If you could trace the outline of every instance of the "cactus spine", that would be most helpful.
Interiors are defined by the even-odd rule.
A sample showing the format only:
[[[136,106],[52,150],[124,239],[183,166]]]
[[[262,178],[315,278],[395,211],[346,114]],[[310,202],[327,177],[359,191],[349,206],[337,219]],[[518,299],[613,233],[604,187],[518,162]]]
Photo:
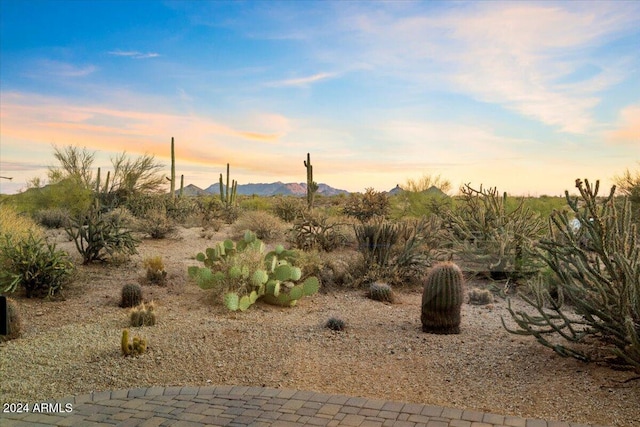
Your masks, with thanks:
[[[237,181],[232,179],[231,190],[229,186],[230,172],[230,168],[229,163],[227,163],[226,178],[226,187],[223,181],[223,176],[221,173],[219,178],[220,196],[222,202],[227,208],[236,204],[237,186]]]
[[[464,296],[464,280],[460,268],[452,262],[445,262],[435,265],[427,276],[425,282],[422,299],[421,318],[423,332],[439,334],[460,334],[461,308]]]
[[[303,162],[307,172],[307,199],[308,209],[311,210],[313,209],[314,197],[318,189],[317,183],[313,181],[313,167],[310,160],[310,153],[307,153],[307,160]]]

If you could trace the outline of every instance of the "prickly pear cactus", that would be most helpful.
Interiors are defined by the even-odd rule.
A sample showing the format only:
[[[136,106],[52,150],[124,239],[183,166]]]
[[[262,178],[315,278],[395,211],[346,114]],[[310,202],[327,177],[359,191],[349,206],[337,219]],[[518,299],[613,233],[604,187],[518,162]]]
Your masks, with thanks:
[[[264,244],[249,230],[237,244],[230,240],[219,243],[196,256],[197,260],[204,263],[204,267],[192,266],[188,268],[189,277],[204,289],[224,289],[223,303],[231,311],[244,311],[261,298],[267,303],[285,306],[294,306],[300,298],[318,293],[319,281],[314,277],[309,277],[302,281],[303,275],[302,270],[295,265],[298,255],[297,251],[285,249],[282,245],[278,245],[263,257]],[[248,249],[254,250],[259,254],[261,266],[257,268],[254,264],[245,265],[242,257]]]
[[[428,274],[425,281],[422,299],[421,320],[423,332],[439,334],[460,334],[461,308],[464,297],[464,281],[462,272],[458,266],[451,262],[446,262],[435,265]]]
[[[142,290],[140,286],[136,284],[127,284],[123,286],[121,294],[121,307],[125,308],[134,307],[138,305],[142,302]]]

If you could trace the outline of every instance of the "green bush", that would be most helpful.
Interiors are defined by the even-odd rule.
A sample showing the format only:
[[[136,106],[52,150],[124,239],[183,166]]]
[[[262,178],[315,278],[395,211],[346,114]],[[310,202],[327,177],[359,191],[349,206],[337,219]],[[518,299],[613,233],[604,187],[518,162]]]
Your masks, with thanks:
[[[306,205],[303,200],[297,197],[289,196],[282,196],[277,198],[273,204],[273,211],[278,217],[287,222],[292,222],[303,214],[306,210]]]
[[[390,208],[390,203],[387,194],[383,192],[378,192],[371,188],[367,188],[364,194],[352,193],[347,200],[343,209],[343,213],[348,216],[355,218],[363,222],[365,222],[375,217],[380,217],[384,218],[388,215]]]
[[[464,266],[474,273],[486,275],[496,279],[528,277],[537,273],[542,266],[535,254],[534,244],[543,234],[543,222],[538,215],[525,207],[522,200],[514,207],[509,207],[510,203],[506,194],[500,195],[496,188],[475,190],[468,184],[461,188],[462,196],[451,210],[444,212],[444,225],[449,231],[448,236],[450,252],[464,260]]]
[[[317,213],[308,213],[303,215],[295,221],[289,235],[290,241],[298,248],[306,251],[314,249],[318,249],[328,252],[332,251],[344,246],[348,241],[348,237],[344,229],[346,224],[340,223],[330,219],[326,216],[316,212]]]
[[[70,278],[74,268],[65,251],[56,250],[55,244],[51,244],[42,238],[30,234],[25,239],[16,239],[7,234],[0,237],[0,289],[2,293],[14,292],[19,288],[23,288],[28,298],[35,296],[51,296],[60,291]]]
[[[123,229],[122,225],[119,221],[108,220],[98,207],[94,206],[84,215],[71,220],[71,225],[65,229],[70,238],[74,241],[78,251],[82,256],[84,264],[96,261],[106,261],[110,258],[120,255],[126,256],[136,254],[139,241],[132,235],[130,230]]]
[[[160,208],[156,210],[148,211],[144,218],[138,220],[138,230],[146,234],[153,239],[161,239],[175,235],[177,228],[175,221],[168,217],[166,212]]]

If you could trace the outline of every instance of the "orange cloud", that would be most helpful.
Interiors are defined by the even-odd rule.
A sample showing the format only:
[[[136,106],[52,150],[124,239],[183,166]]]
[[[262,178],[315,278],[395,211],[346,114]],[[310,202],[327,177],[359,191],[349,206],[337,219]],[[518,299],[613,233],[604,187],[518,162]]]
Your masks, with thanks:
[[[77,105],[58,99],[14,93],[10,93],[3,97],[3,102],[0,108],[3,141],[17,140],[31,143],[87,146],[94,149],[104,149],[110,151],[123,151],[160,153],[167,152],[168,141],[171,136],[175,136],[177,141],[177,150],[185,146],[198,147],[197,154],[192,157],[193,161],[200,161],[205,153],[210,151],[204,147],[215,146],[216,156],[204,156],[208,158],[220,158],[225,152],[225,144],[240,150],[255,142],[276,143],[289,132],[288,120],[284,117],[273,121],[259,120],[258,130],[238,129],[203,116],[134,111],[98,106]]]
[[[615,130],[612,131],[607,134],[609,140],[614,143],[627,144],[635,144],[640,145],[640,105],[632,105],[623,109],[620,113],[619,127]]]

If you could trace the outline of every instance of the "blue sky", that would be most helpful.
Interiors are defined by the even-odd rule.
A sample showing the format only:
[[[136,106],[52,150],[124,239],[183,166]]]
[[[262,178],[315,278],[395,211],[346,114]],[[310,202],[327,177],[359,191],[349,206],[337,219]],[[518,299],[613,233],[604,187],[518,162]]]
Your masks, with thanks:
[[[95,165],[108,170],[111,158],[125,150],[132,156],[150,152],[169,169],[170,138],[176,138],[177,174],[185,174],[185,182],[205,187],[216,181],[228,161],[238,183],[305,181],[304,159],[310,151],[316,180],[349,191],[386,190],[427,173],[449,179],[456,188],[463,183],[496,187],[514,194],[561,194],[579,178],[598,179],[608,187],[613,176],[640,167],[640,2],[625,1],[551,2],[433,2],[301,1],[297,2],[115,1],[0,0],[0,175],[13,177],[12,181],[0,180],[0,193],[19,192],[32,177],[46,178],[46,167],[53,165],[52,146],[76,145],[97,152]]]

